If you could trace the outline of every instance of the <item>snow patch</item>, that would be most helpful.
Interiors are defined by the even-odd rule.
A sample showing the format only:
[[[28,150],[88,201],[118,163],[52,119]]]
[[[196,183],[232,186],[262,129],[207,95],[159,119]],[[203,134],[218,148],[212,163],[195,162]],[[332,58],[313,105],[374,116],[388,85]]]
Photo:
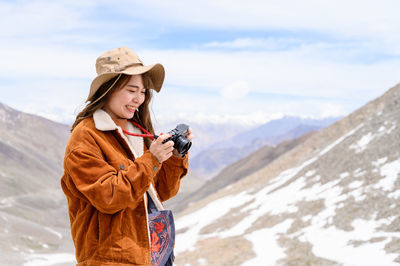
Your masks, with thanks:
[[[366,149],[368,144],[373,140],[375,136],[374,136],[371,132],[366,135],[365,135],[355,144],[350,145],[349,147],[350,149],[354,149],[356,153],[359,153],[365,150]]]
[[[357,175],[363,170],[361,168],[357,168],[357,169],[353,171],[353,176],[356,175]]]
[[[15,206],[15,201],[13,197],[9,197],[7,198],[3,198],[0,202],[0,209],[3,208],[8,208],[13,207],[14,204]]]
[[[389,198],[398,199],[400,198],[400,189],[396,191],[388,194],[388,196]]]
[[[352,176],[356,177],[358,177],[362,176],[368,172],[365,170],[363,171],[359,171],[353,174],[355,175]]]
[[[177,254],[186,250],[192,251],[195,250],[195,243],[199,240],[205,238],[200,233],[201,229],[212,223],[216,220],[225,215],[233,208],[237,207],[248,202],[252,199],[252,196],[247,194],[244,192],[236,195],[228,196],[217,200],[211,203],[199,210],[190,214],[184,216],[180,218],[176,221],[176,231],[180,230],[184,230],[188,228],[184,233],[177,234],[176,239],[175,253]]]
[[[348,172],[344,172],[340,174],[340,178],[344,178],[349,176],[349,173]]]
[[[389,134],[395,129],[397,124],[396,123],[395,121],[389,122],[390,121],[386,121],[385,120],[384,125],[387,125],[388,127],[389,123],[391,123],[391,127],[388,129],[386,131],[387,134]],[[382,133],[381,134],[385,133],[384,131],[383,128],[381,132],[381,129],[381,128],[385,126],[381,126],[379,130],[378,131]],[[386,129],[386,127],[384,128]]]
[[[398,159],[398,160],[387,163],[380,168],[380,173],[383,178],[376,184],[373,187],[376,189],[380,189],[380,188],[386,191],[390,191],[394,189],[395,185],[395,183],[400,172],[400,159]]]
[[[348,186],[349,188],[354,189],[359,187],[365,182],[361,181],[357,181],[359,180],[351,182]]]
[[[199,258],[197,261],[198,265],[202,266],[203,265],[207,265],[207,261],[203,258]]]
[[[388,129],[386,133],[389,134],[396,128],[396,123],[394,122],[392,122],[392,124],[391,128]]]
[[[359,201],[361,201],[365,199],[366,198],[366,194],[363,194],[363,192],[362,188],[358,188],[360,189],[353,190],[353,191],[348,194],[352,196],[353,196],[356,202]]]
[[[311,170],[307,171],[308,172],[304,175],[307,177],[313,176],[316,172],[316,170]]]
[[[300,219],[304,222],[307,222],[312,219],[313,216],[311,215],[307,215],[305,216],[304,216]]]
[[[381,158],[377,160],[372,162],[371,164],[376,167],[378,167],[387,161],[388,157],[384,157],[382,158]]]
[[[361,124],[357,126],[357,127],[350,131],[346,134],[341,137],[329,145],[323,150],[319,153],[319,156],[321,156],[328,152],[329,151],[334,147],[337,145],[349,136],[353,134],[364,125],[363,124],[362,122]]]
[[[275,227],[255,231],[249,234],[244,237],[253,243],[253,249],[256,254],[256,257],[242,264],[242,266],[265,265],[277,265],[278,260],[286,257],[285,249],[281,248],[277,242],[278,237],[279,238],[278,234],[285,233],[290,227],[294,219],[287,219],[281,223],[274,226]]]
[[[321,177],[322,176],[318,175],[316,176],[311,180],[314,182],[316,182],[320,181]]]
[[[353,221],[352,225],[355,229],[352,231],[344,231],[332,226],[328,228],[323,228],[309,227],[303,230],[304,234],[303,238],[313,245],[312,251],[317,256],[339,262],[344,265],[395,265],[394,260],[397,256],[397,254],[386,253],[384,249],[385,245],[392,240],[390,238],[396,235],[400,235],[399,233],[377,233],[376,230],[380,225],[385,223],[388,221],[374,220],[368,221],[357,219]],[[351,241],[368,241],[373,237],[384,237],[385,239],[379,242],[365,243],[357,247],[351,245]]]

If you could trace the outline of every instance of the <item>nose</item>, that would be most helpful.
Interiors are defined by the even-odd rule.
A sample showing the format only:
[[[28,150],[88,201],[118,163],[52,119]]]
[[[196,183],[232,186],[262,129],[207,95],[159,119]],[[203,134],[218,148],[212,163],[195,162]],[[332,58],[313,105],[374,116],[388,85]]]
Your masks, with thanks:
[[[134,103],[138,103],[139,102],[139,98],[136,96],[135,95],[132,99],[132,100]]]
[[[140,96],[138,94],[134,94],[132,98],[132,101],[135,103],[139,103],[140,101]]]
[[[130,100],[133,104],[137,106],[143,103],[145,99],[145,95],[144,94],[139,92],[140,91],[136,91],[136,92],[131,94],[130,96]]]

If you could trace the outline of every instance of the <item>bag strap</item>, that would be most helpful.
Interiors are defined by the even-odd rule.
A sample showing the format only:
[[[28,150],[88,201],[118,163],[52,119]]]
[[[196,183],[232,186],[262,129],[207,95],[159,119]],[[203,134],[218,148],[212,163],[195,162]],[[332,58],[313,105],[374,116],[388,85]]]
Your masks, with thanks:
[[[158,212],[158,210],[154,202],[148,192],[146,192],[147,197],[148,201],[148,213],[151,213]]]

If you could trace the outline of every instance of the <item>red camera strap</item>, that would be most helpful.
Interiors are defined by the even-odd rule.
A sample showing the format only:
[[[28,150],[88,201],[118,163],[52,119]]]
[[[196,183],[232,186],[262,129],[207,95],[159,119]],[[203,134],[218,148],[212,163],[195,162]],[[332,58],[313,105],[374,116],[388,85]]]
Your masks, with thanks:
[[[153,140],[155,139],[153,134],[150,133],[140,125],[137,123],[131,120],[127,120],[131,123],[136,126],[140,129],[143,130],[141,131],[147,133],[145,134],[138,134],[129,132],[123,129],[122,130],[125,134],[133,136],[144,137],[149,137],[153,139]]]

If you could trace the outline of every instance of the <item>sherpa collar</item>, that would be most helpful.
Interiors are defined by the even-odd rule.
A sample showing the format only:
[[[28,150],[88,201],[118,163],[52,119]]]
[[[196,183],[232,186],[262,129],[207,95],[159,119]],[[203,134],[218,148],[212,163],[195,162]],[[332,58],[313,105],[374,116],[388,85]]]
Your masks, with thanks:
[[[98,109],[94,112],[93,116],[95,127],[99,130],[104,131],[108,131],[117,129],[118,127],[112,119],[110,115],[102,109]]]
[[[102,109],[99,109],[94,112],[93,117],[95,126],[97,130],[104,131],[108,131],[117,130],[120,134],[122,138],[126,141],[134,156],[136,158],[140,157],[144,152],[144,144],[143,137],[129,136],[127,137],[123,132],[121,127],[116,125],[114,121],[108,113]],[[143,133],[138,128],[130,123],[127,123],[127,131],[134,133]]]

